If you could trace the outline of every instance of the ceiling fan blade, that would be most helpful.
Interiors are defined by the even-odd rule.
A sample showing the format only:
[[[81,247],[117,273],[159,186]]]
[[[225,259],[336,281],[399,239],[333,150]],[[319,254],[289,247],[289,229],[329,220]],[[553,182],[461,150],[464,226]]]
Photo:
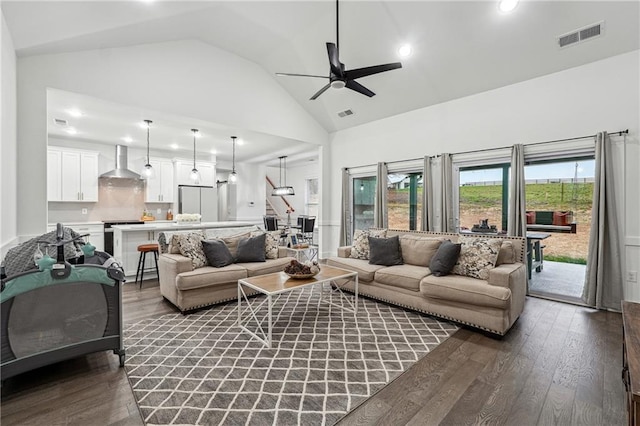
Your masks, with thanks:
[[[345,71],[344,75],[346,79],[351,80],[363,77],[396,69],[402,68],[402,64],[398,62],[399,63],[393,63],[381,65],[367,67],[361,68]]]
[[[330,78],[328,76],[312,75],[303,74],[287,73],[276,73],[276,76],[290,76],[301,77],[305,77],[322,78],[326,79]]]
[[[331,84],[329,83],[326,85],[313,95],[310,99],[310,100],[314,100],[317,98],[328,89],[331,87]]]
[[[335,43],[327,42],[327,49],[331,70],[332,73],[339,77],[343,77],[343,69],[342,65],[339,60],[339,54]]]
[[[346,83],[346,87],[357,92],[367,96],[370,97],[375,96],[375,93],[353,80],[348,80]]]

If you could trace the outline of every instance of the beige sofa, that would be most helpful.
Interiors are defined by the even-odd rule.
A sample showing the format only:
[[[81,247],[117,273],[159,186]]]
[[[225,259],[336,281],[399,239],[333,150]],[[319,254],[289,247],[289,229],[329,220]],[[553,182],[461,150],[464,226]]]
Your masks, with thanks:
[[[193,269],[191,259],[180,254],[167,243],[171,239],[161,233],[159,239],[160,253],[158,261],[160,289],[162,296],[184,313],[221,302],[237,299],[237,283],[239,279],[282,271],[290,262],[293,258],[287,256],[287,250],[283,248],[278,248],[278,259],[268,259],[264,262],[236,263],[219,268],[209,266]],[[215,238],[233,235],[233,232],[247,232],[246,228],[239,230],[225,230],[224,235],[219,231],[207,230],[207,238]]]
[[[359,294],[432,315],[468,325],[500,335],[504,335],[523,311],[526,292],[526,242],[524,238],[503,236],[470,235],[475,238],[502,238],[503,241],[495,268],[490,270],[488,281],[454,274],[439,277],[432,275],[428,267],[409,264],[406,259],[416,258],[404,252],[405,264],[390,267],[369,264],[368,260],[350,258],[351,246],[339,247],[337,257],[332,257],[327,260],[327,264],[359,272]],[[450,239],[453,243],[459,239],[459,234],[413,231],[387,230],[387,237],[399,235],[401,246],[407,247],[402,240],[417,237]],[[352,291],[354,285],[347,285]]]

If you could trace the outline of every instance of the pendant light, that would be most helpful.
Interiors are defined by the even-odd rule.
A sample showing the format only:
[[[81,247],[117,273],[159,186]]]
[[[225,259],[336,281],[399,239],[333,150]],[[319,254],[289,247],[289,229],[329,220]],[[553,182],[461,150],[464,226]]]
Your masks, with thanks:
[[[193,168],[190,175],[190,178],[195,185],[196,183],[196,185],[200,183],[200,177],[201,179],[200,173],[196,167],[196,136],[198,133],[198,129],[190,129],[193,133]]]
[[[279,179],[279,186],[273,189],[272,194],[274,196],[295,195],[294,188],[286,185],[286,160],[287,156],[280,156],[279,159],[279,169],[280,174]],[[282,185],[283,179],[282,181],[283,171],[283,159],[284,161],[284,185]]]
[[[232,149],[232,171],[229,175],[228,179],[228,183],[233,184],[237,183],[237,174],[235,170],[235,154],[236,140],[236,136],[231,136],[233,146]]]
[[[144,166],[142,171],[142,175],[144,179],[151,179],[155,177],[155,171],[150,162],[150,126],[153,122],[150,120],[144,120],[147,130],[147,160]]]

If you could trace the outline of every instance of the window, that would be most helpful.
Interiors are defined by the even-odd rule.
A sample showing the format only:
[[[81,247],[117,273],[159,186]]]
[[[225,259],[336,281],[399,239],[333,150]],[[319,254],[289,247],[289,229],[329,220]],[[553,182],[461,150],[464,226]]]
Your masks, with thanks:
[[[501,165],[480,166],[460,168],[459,175],[459,230],[472,229],[474,225],[479,225],[481,220],[488,219],[488,226],[495,226],[497,230],[507,230],[508,198],[509,164],[499,164]]]
[[[376,176],[368,176],[364,177],[355,177],[352,179],[353,209],[353,215],[352,220],[353,226],[353,230],[364,229],[368,229],[374,225],[374,207],[376,187]]]
[[[318,187],[318,178],[313,178],[309,179],[306,179],[306,206],[305,204],[306,211],[307,216],[318,216],[318,206],[319,202]]]
[[[422,200],[423,198],[423,179],[422,172],[409,172],[401,173],[397,172],[388,174],[387,187],[387,203],[388,227],[393,229],[414,230],[420,229],[423,210]]]

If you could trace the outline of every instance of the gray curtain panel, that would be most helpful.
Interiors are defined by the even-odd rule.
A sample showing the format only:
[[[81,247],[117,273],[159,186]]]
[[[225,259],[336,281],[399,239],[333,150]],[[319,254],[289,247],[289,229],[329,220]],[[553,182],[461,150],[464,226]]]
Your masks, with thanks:
[[[424,159],[423,178],[423,188],[422,201],[423,205],[422,220],[422,231],[433,231],[434,218],[433,195],[432,170],[431,161],[431,157],[425,155]]]
[[[381,162],[377,166],[377,173],[376,190],[374,214],[374,227],[381,228],[387,228],[388,224],[387,211],[387,193],[388,171],[387,163]]]
[[[595,177],[593,193],[592,216],[586,274],[586,279],[582,297],[583,302],[590,306],[600,309],[607,308],[617,310],[621,309],[622,289],[621,257],[618,232],[616,206],[614,196],[613,169],[610,137],[606,132],[601,132],[596,135],[595,142]]]
[[[340,234],[339,245],[342,246],[349,244],[350,236],[350,202],[349,173],[347,168],[342,168],[342,190],[341,203],[342,211],[340,225]]]
[[[507,234],[513,236],[526,236],[526,213],[525,190],[524,159],[524,148],[522,144],[516,144],[512,147],[511,164],[511,179],[509,185],[509,196],[508,219]]]
[[[441,175],[441,189],[440,206],[441,210],[440,221],[440,230],[443,232],[454,232],[453,201],[452,163],[451,155],[448,153],[443,153],[441,156],[441,163],[440,167]]]

